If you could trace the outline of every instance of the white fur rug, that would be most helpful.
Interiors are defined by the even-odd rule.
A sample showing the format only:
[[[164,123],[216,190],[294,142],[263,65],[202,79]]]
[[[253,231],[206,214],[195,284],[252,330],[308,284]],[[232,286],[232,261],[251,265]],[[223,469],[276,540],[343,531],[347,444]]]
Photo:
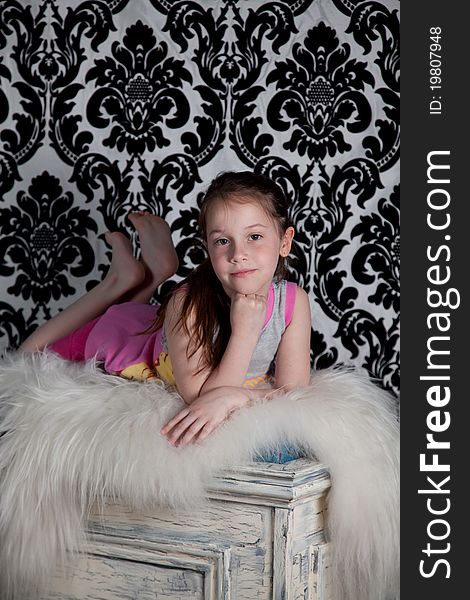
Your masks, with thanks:
[[[25,592],[44,586],[54,566],[82,546],[84,521],[92,502],[117,497],[136,509],[163,504],[188,507],[204,498],[204,489],[219,469],[251,460],[261,450],[286,442],[303,447],[308,456],[315,456],[331,470],[332,488],[328,498],[328,528],[332,549],[336,599],[377,600],[398,596],[399,500],[399,467],[398,428],[391,397],[360,374],[344,370],[329,370],[312,373],[311,385],[239,411],[199,446],[173,448],[159,432],[161,426],[183,406],[182,399],[155,382],[142,384],[103,374],[92,364],[70,364],[52,354],[42,353],[31,355],[10,354],[0,364],[0,587],[7,598],[20,598]]]

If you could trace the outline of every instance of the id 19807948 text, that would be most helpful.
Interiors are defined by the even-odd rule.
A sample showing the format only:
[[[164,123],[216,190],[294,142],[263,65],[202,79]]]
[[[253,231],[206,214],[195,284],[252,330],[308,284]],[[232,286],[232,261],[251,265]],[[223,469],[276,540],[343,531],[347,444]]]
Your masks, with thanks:
[[[441,27],[437,26],[429,28],[429,88],[431,93],[431,97],[429,103],[429,115],[441,115],[443,106],[442,85],[442,54],[443,48],[442,44],[443,38]]]

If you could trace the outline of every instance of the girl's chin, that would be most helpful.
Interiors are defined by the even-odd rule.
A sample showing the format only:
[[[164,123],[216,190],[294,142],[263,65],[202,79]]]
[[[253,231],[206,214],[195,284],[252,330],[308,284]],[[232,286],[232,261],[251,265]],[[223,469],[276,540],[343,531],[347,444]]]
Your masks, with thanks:
[[[246,295],[257,294],[262,294],[267,295],[272,279],[264,283],[260,281],[260,277],[257,277],[255,282],[254,278],[248,277],[243,278],[231,278],[230,280],[226,281],[219,279],[226,294],[231,298],[234,294],[238,293]]]
[[[269,289],[269,285],[260,287],[251,285],[232,285],[229,289],[225,288],[226,293],[231,297],[236,293],[247,295],[257,294],[258,295],[266,295]]]

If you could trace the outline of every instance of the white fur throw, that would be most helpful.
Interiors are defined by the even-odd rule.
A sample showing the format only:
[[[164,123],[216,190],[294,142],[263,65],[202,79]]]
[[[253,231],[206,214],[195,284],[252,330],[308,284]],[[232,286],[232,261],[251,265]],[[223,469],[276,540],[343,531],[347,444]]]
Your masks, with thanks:
[[[398,595],[399,498],[398,427],[390,396],[363,375],[347,370],[328,370],[312,373],[311,385],[240,410],[199,446],[172,447],[158,431],[184,404],[179,396],[164,389],[158,382],[138,383],[103,374],[92,364],[72,364],[46,352],[30,355],[10,354],[0,364],[0,588],[6,598],[18,598],[45,585],[54,566],[82,547],[86,514],[92,504],[118,497],[136,509],[162,504],[187,507],[204,498],[205,486],[219,469],[252,460],[258,451],[286,442],[302,446],[308,456],[316,456],[331,472],[332,488],[328,498],[328,530],[332,547],[336,599],[381,600]]]

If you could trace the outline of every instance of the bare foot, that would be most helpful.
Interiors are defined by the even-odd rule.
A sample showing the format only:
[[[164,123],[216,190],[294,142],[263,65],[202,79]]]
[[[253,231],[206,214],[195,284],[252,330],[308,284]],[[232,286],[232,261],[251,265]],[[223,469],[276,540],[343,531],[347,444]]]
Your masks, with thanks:
[[[108,243],[112,248],[112,259],[110,267],[106,276],[100,283],[52,318],[44,323],[26,339],[20,347],[21,352],[32,352],[43,348],[71,333],[105,312],[114,303],[124,301],[126,294],[135,288],[139,289],[145,278],[145,267],[133,256],[131,242],[127,237],[118,232],[104,234]]]
[[[133,288],[140,285],[145,280],[145,267],[133,256],[132,245],[129,239],[120,232],[106,232],[105,237],[107,242],[112,248],[112,261],[104,282],[111,286],[116,293],[124,294]]]
[[[175,273],[178,267],[178,258],[172,240],[169,225],[161,217],[144,212],[138,213],[130,213],[129,219],[135,228],[139,237],[141,252],[140,260],[145,267],[146,275],[144,286],[151,291],[149,298],[152,296],[156,288]]]

